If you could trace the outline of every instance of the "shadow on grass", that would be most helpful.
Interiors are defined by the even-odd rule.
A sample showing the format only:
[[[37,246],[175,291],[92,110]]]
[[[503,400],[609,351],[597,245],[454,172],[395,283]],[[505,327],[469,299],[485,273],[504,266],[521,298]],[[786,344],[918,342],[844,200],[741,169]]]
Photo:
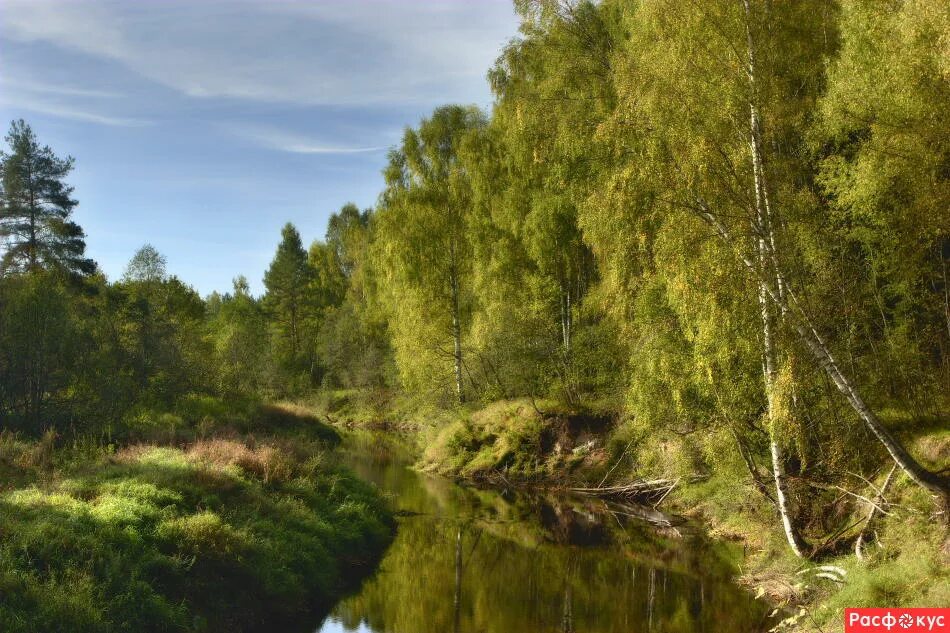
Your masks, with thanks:
[[[88,469],[47,489],[27,488],[0,494],[0,631],[247,631],[297,628],[295,623],[312,622],[377,559],[391,538],[392,520],[370,487],[330,466],[300,466],[283,480],[266,483],[234,464],[210,464],[178,449],[143,448]]]
[[[342,439],[337,431],[322,421],[308,409],[295,405],[280,403],[274,404],[264,404],[260,406],[254,430],[265,431],[279,431],[285,433],[297,434],[322,441],[332,446],[338,445]]]

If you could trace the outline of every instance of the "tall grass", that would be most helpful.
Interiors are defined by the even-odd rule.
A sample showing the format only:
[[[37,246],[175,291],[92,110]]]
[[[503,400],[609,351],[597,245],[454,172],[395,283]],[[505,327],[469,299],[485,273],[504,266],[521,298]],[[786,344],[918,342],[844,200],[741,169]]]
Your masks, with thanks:
[[[66,631],[242,631],[267,630],[316,617],[315,611],[328,608],[360,571],[379,555],[391,536],[391,518],[372,489],[332,465],[332,459],[315,445],[284,446],[256,441],[207,439],[184,449],[138,444],[71,469],[65,473],[0,492],[0,630],[7,632]],[[36,469],[55,458],[43,441],[32,443],[0,436],[0,463],[14,452]]]

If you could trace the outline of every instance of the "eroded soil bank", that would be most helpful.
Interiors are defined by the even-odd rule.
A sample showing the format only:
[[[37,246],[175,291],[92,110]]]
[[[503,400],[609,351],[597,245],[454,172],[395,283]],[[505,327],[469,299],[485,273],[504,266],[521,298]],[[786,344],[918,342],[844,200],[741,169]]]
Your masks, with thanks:
[[[854,556],[855,536],[865,527],[868,508],[850,489],[873,496],[890,467],[883,459],[878,474],[865,481],[854,475],[847,490],[822,491],[829,498],[822,514],[802,518],[816,553],[809,561],[794,557],[785,544],[773,503],[767,496],[771,482],[764,464],[748,466],[733,448],[716,454],[714,459],[692,453],[679,435],[639,437],[624,422],[605,412],[575,411],[548,403],[519,399],[450,411],[413,407],[411,403],[378,395],[340,393],[322,396],[309,404],[342,429],[378,429],[401,438],[414,448],[417,469],[485,486],[554,489],[600,486],[612,482],[662,478],[676,482],[674,490],[664,498],[658,509],[691,518],[713,539],[734,543],[742,552],[733,569],[734,580],[778,612],[785,630],[843,631],[843,608],[853,606],[932,606],[950,604],[950,539],[941,506],[906,478],[896,477],[887,491],[887,514],[878,513],[867,530],[863,561]],[[950,429],[939,421],[911,426],[901,418],[905,442],[924,463],[936,470],[950,462]],[[806,491],[809,481],[795,481],[796,490]]]

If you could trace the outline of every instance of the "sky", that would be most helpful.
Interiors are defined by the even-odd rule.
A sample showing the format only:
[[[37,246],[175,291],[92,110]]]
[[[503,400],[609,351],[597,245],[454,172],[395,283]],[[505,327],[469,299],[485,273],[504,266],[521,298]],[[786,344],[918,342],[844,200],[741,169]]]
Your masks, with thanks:
[[[404,130],[444,103],[475,104],[487,109],[492,101],[485,75],[505,44],[517,34],[518,20],[508,0],[0,0],[0,125],[22,117],[57,154],[75,156],[77,166],[69,178],[80,203],[73,216],[87,233],[87,252],[111,279],[118,279],[137,248],[148,242],[168,258],[168,270],[204,294],[231,289],[232,278],[243,273],[258,294],[284,222],[294,222],[306,243],[324,236],[328,216],[347,202],[372,207],[381,191],[387,150],[398,143]]]

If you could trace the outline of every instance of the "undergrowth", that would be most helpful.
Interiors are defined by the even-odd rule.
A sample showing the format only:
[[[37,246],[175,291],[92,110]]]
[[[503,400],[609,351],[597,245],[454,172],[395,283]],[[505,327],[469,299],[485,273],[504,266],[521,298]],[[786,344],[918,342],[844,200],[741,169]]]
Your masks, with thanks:
[[[64,631],[253,631],[313,623],[358,577],[367,572],[391,539],[392,517],[373,489],[336,466],[326,438],[336,437],[330,430],[312,430],[281,439],[279,429],[269,428],[264,439],[252,436],[196,439],[176,447],[143,443],[97,449],[68,441],[57,450],[54,433],[37,442],[6,434],[0,437],[0,470],[11,477],[0,495],[0,630],[7,632]],[[270,422],[293,430],[298,421],[276,411]]]

